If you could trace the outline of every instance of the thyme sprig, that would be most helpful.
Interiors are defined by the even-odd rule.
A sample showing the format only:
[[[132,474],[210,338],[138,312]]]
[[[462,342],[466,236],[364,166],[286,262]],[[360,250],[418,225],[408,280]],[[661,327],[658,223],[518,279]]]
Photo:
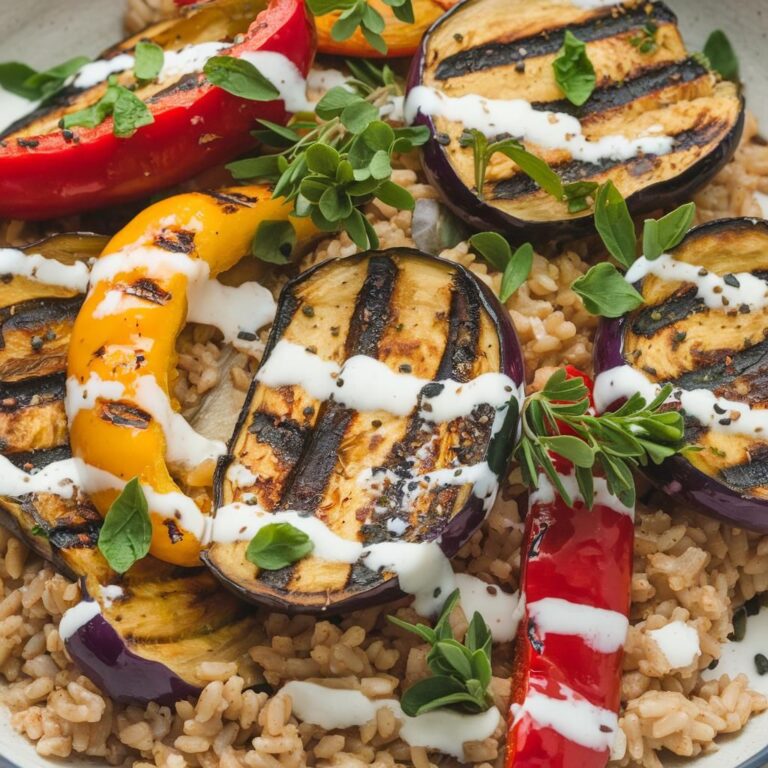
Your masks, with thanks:
[[[420,624],[413,624],[392,616],[387,617],[391,623],[418,636],[432,646],[427,656],[427,664],[433,675],[417,682],[405,691],[400,702],[404,713],[412,717],[441,708],[456,708],[473,714],[485,711],[494,703],[489,688],[492,677],[491,657],[492,641],[491,632],[480,614],[475,612],[470,622],[463,643],[455,639],[449,620],[450,615],[460,598],[459,590],[455,590],[447,599],[433,628]]]
[[[235,179],[264,181],[274,184],[273,194],[293,204],[295,216],[310,217],[319,230],[331,232],[345,230],[360,249],[377,248],[379,243],[375,230],[359,208],[375,198],[400,210],[413,210],[415,200],[407,190],[391,180],[393,155],[410,151],[428,141],[429,131],[425,126],[394,128],[381,118],[381,112],[401,90],[390,68],[357,64],[355,78],[345,87],[335,87],[329,90],[316,105],[315,113],[299,115],[286,127],[262,120],[254,136],[277,152],[234,162],[227,166]]]
[[[588,390],[581,379],[567,379],[565,370],[560,369],[551,376],[542,390],[529,396],[521,410],[522,436],[514,454],[520,462],[525,480],[529,487],[538,488],[540,471],[544,473],[569,507],[574,501],[555,467],[552,456],[559,456],[573,464],[580,495],[586,505],[591,508],[594,497],[594,475],[596,468],[605,478],[608,490],[627,506],[634,505],[636,494],[632,470],[650,463],[657,464],[685,448],[683,418],[677,410],[670,410],[663,407],[672,391],[672,386],[664,386],[650,403],[640,393],[635,393],[617,410],[596,415],[591,410]]]

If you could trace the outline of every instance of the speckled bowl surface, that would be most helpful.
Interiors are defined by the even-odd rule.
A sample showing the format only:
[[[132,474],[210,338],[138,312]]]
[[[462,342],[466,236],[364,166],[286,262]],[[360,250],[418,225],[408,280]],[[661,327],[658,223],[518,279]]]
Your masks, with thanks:
[[[20,60],[38,68],[44,68],[79,54],[94,55],[121,36],[121,18],[125,0],[0,0],[0,61]],[[709,32],[718,27],[726,30],[738,51],[747,88],[748,106],[757,116],[768,134],[768,70],[765,63],[768,49],[768,0],[667,0],[680,17],[686,39],[692,48],[701,47]],[[768,765],[768,713],[754,718],[738,736],[720,740],[718,751],[692,761],[665,760],[665,765],[688,765],[692,768],[760,768]],[[758,677],[753,660],[757,652],[768,653],[768,610],[749,620],[746,641],[728,644],[715,674],[744,672],[749,676],[755,689],[768,695],[768,676]],[[51,768],[63,764],[41,759],[31,745],[12,730],[7,710],[0,706],[0,768]],[[22,114],[25,102],[0,90],[0,123],[7,124],[10,117]],[[74,759],[65,761],[68,766],[93,766],[94,762]]]

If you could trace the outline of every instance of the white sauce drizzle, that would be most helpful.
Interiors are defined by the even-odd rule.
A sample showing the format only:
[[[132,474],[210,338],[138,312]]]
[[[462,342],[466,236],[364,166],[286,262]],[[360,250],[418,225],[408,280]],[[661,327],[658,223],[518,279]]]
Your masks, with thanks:
[[[522,705],[513,704],[511,710],[517,723],[526,713],[541,728],[551,728],[569,740],[595,751],[610,750],[616,735],[618,720],[616,713],[596,706],[566,686],[560,685],[561,698],[554,698],[534,689],[530,689]]]
[[[66,384],[66,396],[65,407],[70,425],[81,410],[94,408],[98,400],[112,401],[126,399],[151,415],[161,428],[166,438],[168,461],[191,467],[195,467],[207,460],[217,458],[226,452],[226,446],[222,441],[210,440],[196,432],[180,413],[174,411],[167,395],[160,386],[154,376],[140,376],[132,383],[132,394],[126,395],[126,387],[118,381],[103,380],[93,371],[84,385],[80,384],[75,377],[69,377]]]
[[[135,60],[133,55],[128,53],[123,53],[108,59],[101,59],[85,64],[78,72],[75,76],[72,83],[73,87],[84,89],[92,87],[107,80],[110,75],[119,73],[132,68]]]
[[[604,478],[594,477],[594,504],[605,506],[620,514],[626,515],[634,520],[634,508],[626,506],[608,490],[607,484]],[[529,500],[529,505],[539,504],[543,505],[552,504],[558,497],[558,493],[546,475],[540,474],[538,480],[539,488],[531,494]],[[575,475],[573,473],[566,475],[560,474],[561,482],[574,502],[583,501]]]
[[[256,51],[252,52],[243,52],[239,57],[255,66],[263,76],[275,86],[284,102],[287,111],[294,112],[313,111],[315,103],[307,98],[306,92],[307,84],[305,79],[294,63],[282,54],[270,51]]]
[[[502,421],[510,398],[514,396],[520,397],[520,391],[509,377],[500,373],[486,373],[465,384],[449,380],[434,382],[404,373],[395,372],[384,363],[371,357],[360,355],[351,357],[341,366],[331,361],[325,361],[298,344],[282,339],[275,347],[258,372],[257,379],[269,387],[300,386],[316,399],[325,400],[330,398],[360,412],[383,410],[398,416],[406,416],[416,408],[421,390],[429,384],[440,384],[444,388],[436,396],[424,399],[420,413],[422,418],[438,423],[468,416],[479,405],[487,403],[498,410],[496,422]]]
[[[538,637],[543,640],[549,634],[579,636],[591,648],[601,653],[613,653],[619,650],[625,642],[629,622],[626,616],[618,612],[599,608],[589,605],[579,604],[559,598],[545,598],[526,605],[528,613],[534,623]]]
[[[462,605],[470,618],[475,609],[483,615],[496,642],[510,641],[515,633],[523,609],[516,595],[507,593],[472,576],[453,573],[450,562],[441,549],[437,541],[415,543],[398,541],[373,544],[366,547],[360,542],[343,538],[330,529],[323,521],[313,516],[289,510],[269,512],[257,505],[236,502],[219,508],[213,521],[211,540],[220,543],[250,540],[264,526],[274,523],[289,523],[306,534],[314,543],[313,556],[330,562],[351,564],[360,561],[373,570],[386,570],[397,574],[402,591],[415,596],[414,607],[420,615],[429,616],[438,612],[449,594],[458,588],[462,596]],[[496,592],[492,595],[489,586]]]
[[[77,261],[72,264],[65,264],[55,259],[47,258],[39,254],[27,254],[22,251],[11,248],[0,248],[0,275],[16,275],[25,277],[44,284],[58,286],[81,293],[86,290],[88,283],[88,268],[86,263]]]
[[[727,280],[722,276],[696,265],[676,259],[668,254],[663,254],[653,261],[640,256],[625,274],[626,280],[631,283],[639,281],[649,275],[653,275],[663,280],[690,283],[695,286],[698,298],[702,300],[708,308],[715,309],[747,307],[752,311],[768,308],[768,285],[766,281],[746,272],[733,273]]]
[[[768,409],[752,408],[749,404],[715,396],[709,389],[699,388],[692,390],[679,389],[672,392],[668,402],[678,402],[686,414],[715,432],[763,437],[768,436]],[[622,365],[599,374],[596,378],[594,390],[594,398],[597,409],[602,412],[621,399],[629,397],[635,393],[639,393],[648,401],[654,399],[660,391],[660,386],[652,382],[640,371],[629,365]]]
[[[398,701],[393,699],[370,700],[359,691],[329,688],[313,683],[301,681],[290,681],[280,690],[291,698],[293,713],[303,722],[318,725],[327,730],[342,729],[364,725],[375,719],[378,709],[387,708],[402,722],[400,737],[411,746],[435,749],[463,761],[465,757],[463,744],[468,741],[482,740],[491,736],[499,725],[500,715],[497,709],[493,707],[482,713],[471,715],[445,710],[436,711],[413,717],[404,714]]]
[[[659,155],[669,153],[675,144],[671,136],[657,135],[629,139],[622,135],[609,135],[590,141],[584,136],[581,123],[577,118],[565,113],[537,110],[525,99],[491,99],[475,94],[453,97],[431,87],[422,85],[414,88],[407,95],[404,111],[407,123],[413,123],[418,113],[462,123],[465,128],[477,129],[489,137],[507,133],[516,138],[533,143],[545,150],[565,150],[576,160],[593,164],[607,159],[625,161],[641,153]]]
[[[646,632],[656,643],[672,669],[679,669],[689,666],[701,653],[699,636],[697,630],[683,621],[677,620],[670,623],[659,629]]]
[[[102,586],[100,592],[103,603],[106,608],[110,608],[114,602],[118,601],[124,597],[124,591],[122,587],[112,584],[114,585],[108,585]]]
[[[91,600],[82,600],[66,611],[62,616],[58,629],[61,639],[65,642],[69,640],[75,633],[102,612],[98,602]]]
[[[237,462],[233,462],[228,468],[226,474],[228,481],[232,483],[235,487],[240,488],[253,486],[259,479],[257,475],[252,472],[247,466]]]
[[[226,286],[214,280],[190,284],[188,291],[188,308],[187,321],[212,325],[221,330],[225,342],[230,343],[238,350],[253,354],[263,352],[263,343],[257,338],[253,338],[260,329],[273,321],[276,310],[276,304],[271,292],[257,282],[246,282],[237,287]]]

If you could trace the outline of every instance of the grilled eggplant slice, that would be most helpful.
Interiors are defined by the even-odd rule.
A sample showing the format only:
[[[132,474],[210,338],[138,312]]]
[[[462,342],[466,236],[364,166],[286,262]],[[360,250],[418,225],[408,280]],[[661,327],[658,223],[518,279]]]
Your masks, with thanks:
[[[389,541],[421,542],[438,540],[444,553],[451,557],[481,523],[517,430],[517,396],[523,377],[521,351],[507,314],[480,282],[461,266],[408,249],[394,249],[326,262],[292,280],[283,291],[269,343],[229,447],[229,466],[223,461],[217,472],[213,543],[202,557],[218,578],[244,599],[293,613],[348,610],[400,595],[396,574],[369,569],[360,562],[333,562],[312,555],[280,571],[260,570],[245,557],[249,535],[244,528],[227,538],[217,535],[234,506],[247,514],[294,513],[321,521],[334,535],[366,547]],[[473,409],[443,422],[424,416],[447,381],[470,382],[485,373],[506,384],[503,406],[478,401]],[[278,382],[265,372],[281,368],[278,360],[286,348],[307,356],[306,369],[337,370],[333,392],[320,393],[313,373],[305,379],[302,366],[286,366],[287,377]],[[350,392],[351,358],[369,364],[372,357],[382,365],[355,394]],[[484,463],[489,467],[491,486],[482,491],[468,480],[456,485],[463,469]],[[381,405],[381,390],[395,391],[404,381],[415,387],[411,404]],[[442,469],[454,478],[449,482],[435,481],[417,495],[412,494],[430,472]],[[367,405],[359,405],[367,389],[372,393]],[[506,414],[504,427],[498,428],[499,413]]]
[[[697,228],[669,255],[649,264],[652,271],[637,284],[647,304],[620,320],[603,321],[595,344],[596,392],[604,406],[627,393],[626,384],[633,380],[644,389],[644,381],[673,384],[673,403],[686,413],[686,440],[698,449],[648,468],[650,479],[666,490],[739,527],[768,532],[768,262],[768,221],[749,219],[715,221]],[[646,262],[634,268],[639,276],[650,269]]]
[[[85,591],[100,603],[101,610],[67,640],[67,649],[82,671],[117,701],[169,703],[198,692],[205,682],[196,676],[197,663],[208,660],[239,661],[259,636],[256,618],[241,602],[224,590],[204,568],[179,569],[150,557],[138,563],[122,578],[113,573],[96,547],[102,516],[83,494],[69,500],[53,493],[32,493],[19,497],[0,496],[0,522],[70,578],[82,578]],[[83,298],[72,292],[13,275],[0,282],[0,306],[10,319],[22,316],[30,320],[14,328],[14,344],[9,349],[7,325],[2,328],[7,343],[2,352],[0,376],[0,449],[6,460],[30,473],[71,457],[64,409],[66,352],[74,316],[55,311],[56,306],[75,304]],[[93,257],[104,247],[106,237],[79,234],[58,236],[29,247],[27,251],[66,262]],[[244,665],[241,670],[249,684],[255,681],[252,669]],[[55,326],[56,340],[47,340],[46,330]],[[33,333],[46,341],[42,346],[32,345]],[[108,585],[122,589],[115,600],[115,590],[103,590]],[[52,327],[49,317],[65,318]],[[34,301],[35,315],[28,311]]]
[[[674,13],[662,2],[637,2],[591,8],[566,0],[467,0],[442,17],[427,34],[412,67],[406,113],[420,122],[429,126],[433,135],[424,150],[425,172],[457,214],[479,229],[491,228],[510,233],[522,229],[526,237],[546,239],[584,233],[591,225],[590,210],[570,214],[566,204],[545,193],[508,158],[498,153],[491,159],[481,201],[474,187],[473,151],[459,143],[463,128],[479,128],[492,140],[498,135],[520,138],[528,150],[546,160],[566,182],[612,180],[627,200],[633,214],[671,207],[701,187],[730,159],[742,134],[745,106],[735,84],[721,81],[685,49]],[[596,89],[583,106],[574,107],[557,84],[552,66],[568,30],[585,43],[597,77]],[[647,29],[654,30],[651,50],[636,43]],[[499,111],[489,118],[489,102]],[[443,104],[433,105],[435,90]]]

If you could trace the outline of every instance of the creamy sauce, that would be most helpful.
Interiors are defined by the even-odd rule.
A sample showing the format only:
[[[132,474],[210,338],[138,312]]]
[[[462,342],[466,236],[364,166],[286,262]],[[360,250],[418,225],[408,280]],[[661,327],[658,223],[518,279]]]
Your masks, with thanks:
[[[106,585],[101,587],[100,593],[103,604],[106,608],[110,608],[117,601],[121,600],[125,595],[123,588],[118,585]]]
[[[129,246],[118,251],[98,258],[91,269],[91,287],[100,282],[114,282],[120,275],[127,275],[135,271],[141,271],[143,276],[156,280],[168,279],[177,274],[182,274],[191,282],[201,282],[209,278],[209,266],[204,260],[192,258],[183,253],[171,252],[158,247],[137,244]]]
[[[510,398],[520,396],[518,389],[509,377],[500,373],[486,373],[467,383],[461,383],[450,380],[434,382],[406,373],[395,372],[384,363],[371,357],[360,355],[351,357],[341,366],[331,361],[323,360],[300,345],[281,339],[257,373],[257,379],[269,387],[299,386],[315,398],[325,400],[329,398],[361,413],[382,410],[397,416],[405,416],[413,412],[419,403],[420,394],[427,385],[439,384],[442,388],[438,394],[421,402],[420,417],[438,423],[469,416],[476,407],[486,403],[497,409],[497,421],[502,423]]]
[[[234,462],[228,468],[226,474],[227,479],[237,488],[241,488],[253,486],[258,480],[258,476],[251,472],[249,468],[242,464]]]
[[[594,493],[594,504],[607,507],[620,514],[624,514],[634,519],[634,508],[625,505],[609,491],[605,478],[594,477],[593,481]],[[529,500],[529,505],[539,504],[546,505],[554,503],[558,496],[557,491],[546,475],[540,474],[538,480],[538,489],[531,494]],[[574,502],[583,501],[575,475],[571,473],[567,475],[560,474],[561,482]]]
[[[17,497],[32,493],[50,493],[67,499],[72,498],[76,487],[79,483],[78,464],[77,459],[67,459],[52,463],[33,474],[25,472],[14,465],[4,456],[0,455],[0,496]]]
[[[263,352],[263,344],[256,336],[258,331],[273,321],[276,310],[276,304],[271,292],[257,282],[247,282],[235,287],[226,286],[214,280],[191,284],[188,290],[188,308],[187,321],[212,325],[222,332],[225,342],[230,343],[237,349],[246,353],[257,354]]]
[[[85,64],[74,77],[72,84],[75,88],[86,89],[94,86],[107,80],[110,75],[115,74],[131,69],[134,65],[134,55],[127,53],[123,53],[108,59],[101,59]]]
[[[329,688],[313,683],[301,681],[290,681],[280,690],[291,698],[293,712],[299,720],[322,727],[327,730],[343,729],[361,726],[374,720],[379,709],[387,708],[402,722],[400,737],[411,746],[435,749],[464,761],[464,746],[465,742],[485,739],[493,735],[499,725],[500,715],[497,709],[493,707],[485,712],[473,715],[443,710],[410,717],[403,713],[398,701],[393,699],[370,700],[359,691]]]
[[[47,258],[39,254],[27,254],[19,250],[11,248],[0,248],[0,275],[16,275],[25,277],[48,285],[59,286],[82,294],[87,289],[89,271],[86,263],[78,261],[71,264],[65,264],[57,260]]]
[[[529,690],[523,705],[513,704],[511,710],[516,722],[526,714],[541,728],[551,728],[572,742],[597,751],[610,750],[616,735],[618,724],[617,715],[613,712],[594,705],[566,686],[560,685],[560,698],[553,698],[534,689]]]
[[[674,145],[674,138],[662,135],[650,135],[631,140],[621,135],[608,135],[595,140],[585,138],[580,120],[568,114],[535,109],[531,103],[523,99],[493,99],[474,94],[454,97],[428,86],[417,86],[409,92],[405,102],[405,120],[412,124],[418,113],[461,123],[465,128],[478,130],[490,137],[505,134],[536,145],[545,150],[563,150],[569,152],[574,160],[589,163],[598,163],[604,160],[626,161],[641,153],[659,155],[669,153]]]
[[[556,598],[547,598],[527,604],[528,615],[534,621],[537,636],[543,641],[548,634],[579,636],[591,648],[601,653],[614,653],[622,647],[626,639],[628,620],[623,614],[613,611],[597,608],[593,606],[574,603],[567,600]]]
[[[274,523],[289,523],[306,534],[313,542],[312,556],[330,562],[352,564],[360,561],[373,571],[385,570],[397,574],[401,590],[415,597],[414,608],[420,615],[427,616],[437,614],[450,593],[459,588],[464,609],[470,619],[475,610],[479,611],[489,626],[496,642],[507,642],[514,636],[522,609],[521,602],[516,595],[507,593],[472,576],[454,573],[449,561],[436,541],[418,543],[399,541],[384,542],[365,546],[361,542],[340,537],[321,520],[313,516],[290,510],[268,512],[256,504],[236,502],[218,509],[212,525],[211,541],[221,543],[251,540],[262,527]]]
[[[668,401],[678,403],[686,414],[714,432],[752,436],[756,438],[765,438],[768,433],[768,410],[752,407],[745,403],[715,396],[710,390],[701,388],[692,390],[677,389],[672,392]],[[641,372],[629,365],[622,365],[599,374],[595,380],[594,397],[597,409],[601,412],[606,410],[613,404],[636,393],[640,393],[648,402],[653,399],[660,393],[661,387],[651,381]]]
[[[254,52],[242,52],[240,58],[254,65],[265,78],[270,81],[280,93],[280,98],[284,101],[286,110],[293,112],[313,112],[315,103],[308,99],[306,92],[307,84],[302,74],[293,62],[281,54],[270,51],[256,51]]]
[[[160,386],[154,376],[140,376],[133,382],[130,394],[126,394],[126,387],[118,381],[104,380],[92,372],[85,384],[81,384],[73,377],[69,377],[66,384],[66,411],[70,425],[81,410],[94,408],[98,400],[115,401],[126,400],[151,415],[163,431],[166,441],[168,461],[190,467],[195,467],[207,460],[216,458],[227,452],[224,442],[210,440],[196,432],[180,413],[174,412],[168,396]]]
[[[660,629],[648,631],[647,635],[654,640],[665,657],[673,670],[687,667],[693,663],[701,654],[699,635],[696,629],[682,621],[672,621]]]
[[[71,638],[76,632],[101,613],[100,605],[95,601],[83,600],[64,612],[61,619],[58,630],[61,638],[65,642]]]
[[[625,276],[628,282],[634,283],[651,274],[663,280],[689,283],[695,286],[697,296],[710,309],[738,308],[747,307],[750,311],[761,310],[768,306],[768,282],[747,272],[735,273],[726,278],[696,265],[676,259],[668,254],[663,254],[656,259],[650,261],[642,256],[630,267]]]

